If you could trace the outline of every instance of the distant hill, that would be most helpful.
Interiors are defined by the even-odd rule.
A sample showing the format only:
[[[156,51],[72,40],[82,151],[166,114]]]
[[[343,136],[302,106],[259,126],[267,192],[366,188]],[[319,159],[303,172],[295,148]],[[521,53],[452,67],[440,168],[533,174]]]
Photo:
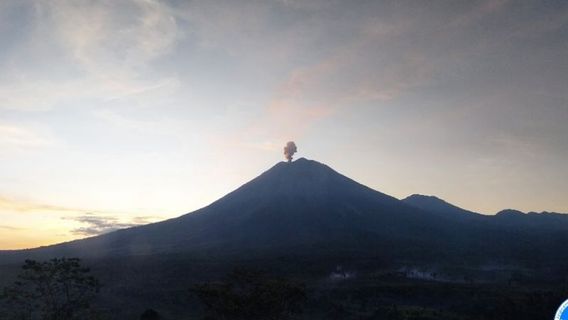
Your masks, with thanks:
[[[406,203],[417,208],[428,211],[447,216],[456,216],[473,221],[483,221],[489,224],[508,227],[521,228],[544,231],[563,230],[568,230],[568,214],[545,212],[538,213],[534,212],[525,213],[521,211],[510,209],[503,210],[494,215],[484,215],[458,207],[435,196],[430,196],[415,194],[401,200]]]
[[[568,226],[566,217],[558,214],[530,214],[485,216],[456,207],[438,198],[416,195],[400,200],[364,186],[318,162],[302,158],[290,163],[281,162],[251,181],[205,208],[167,221],[126,229],[95,237],[41,248],[0,253],[0,263],[30,258],[46,258],[56,256],[76,256],[88,258],[122,257],[146,255],[180,254],[204,258],[232,257],[237,258],[296,256],[311,256],[375,257],[390,261],[406,260],[415,261],[471,261],[477,263],[500,260],[522,260],[527,252],[537,250],[542,257],[541,261],[556,260],[560,244],[568,242],[568,233],[552,232]],[[557,228],[549,229],[549,221],[556,224]]]
[[[517,210],[507,209],[499,212],[495,215],[493,220],[500,225],[504,225],[527,229],[553,232],[558,231],[564,231],[568,232],[568,214],[548,212],[540,212],[542,213],[533,212],[525,213]]]
[[[446,215],[460,215],[464,217],[474,217],[479,218],[480,214],[460,208],[434,196],[430,196],[415,194],[406,198],[401,200],[401,201],[410,205],[417,208]]]

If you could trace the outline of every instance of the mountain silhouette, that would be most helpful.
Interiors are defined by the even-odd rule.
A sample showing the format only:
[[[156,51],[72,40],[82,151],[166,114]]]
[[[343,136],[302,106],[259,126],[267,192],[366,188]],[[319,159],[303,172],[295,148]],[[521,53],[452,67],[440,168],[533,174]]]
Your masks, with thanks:
[[[382,249],[386,250],[394,242],[407,245],[408,250],[415,247],[411,243],[423,242],[427,238],[432,242],[443,242],[442,236],[450,230],[444,226],[445,220],[431,219],[427,213],[406,204],[397,199],[366,187],[338,173],[329,167],[318,162],[302,158],[290,163],[281,162],[248,183],[208,206],[177,218],[157,223],[122,230],[91,238],[25,251],[30,256],[39,255],[43,256],[58,255],[94,257],[156,254],[186,252],[226,255],[248,253],[270,254],[303,253],[318,253],[344,251],[353,254],[362,253],[371,255]]]
[[[415,194],[408,197],[401,200],[401,201],[417,208],[446,215],[448,216],[457,215],[464,217],[473,218],[480,218],[481,214],[466,210],[445,201],[437,197],[433,196],[430,196]]]
[[[47,258],[57,256],[74,256],[88,258],[119,257],[164,254],[187,254],[196,257],[266,257],[297,255],[317,256],[376,257],[395,260],[399,259],[416,260],[456,259],[462,261],[473,257],[486,260],[522,258],[523,252],[544,246],[540,252],[550,256],[560,242],[568,239],[565,233],[546,234],[543,229],[527,228],[524,218],[539,219],[539,226],[545,226],[544,220],[566,221],[565,216],[554,214],[521,214],[512,219],[506,214],[486,216],[456,207],[438,198],[414,195],[402,201],[362,185],[318,162],[302,158],[290,163],[281,162],[251,181],[206,207],[180,217],[147,225],[125,229],[94,237],[46,247],[0,253],[0,261],[28,258]]]
[[[516,210],[510,209],[506,209],[497,213],[494,217],[494,222],[498,224],[513,227],[519,229],[535,230],[551,232],[562,231],[568,232],[568,214],[549,212],[544,211],[539,213],[535,212],[530,212],[526,213]]]
[[[464,219],[468,219],[471,221],[483,221],[488,224],[520,228],[520,227],[543,231],[556,229],[563,230],[568,230],[568,214],[549,212],[540,212],[542,213],[533,212],[525,213],[519,210],[509,209],[502,210],[494,215],[485,215],[464,209],[447,202],[437,197],[415,194],[401,200],[402,201],[417,208],[437,213],[441,215],[450,216],[458,216]]]

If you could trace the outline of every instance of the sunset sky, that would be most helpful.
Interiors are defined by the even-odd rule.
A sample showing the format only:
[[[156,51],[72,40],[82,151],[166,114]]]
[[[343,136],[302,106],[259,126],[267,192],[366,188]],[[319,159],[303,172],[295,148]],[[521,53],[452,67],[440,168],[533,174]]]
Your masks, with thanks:
[[[400,199],[414,193],[435,195],[464,208],[488,214],[507,208],[534,211],[568,212],[568,1],[388,1],[280,0],[268,1],[46,0],[2,0],[0,10],[0,249],[33,247],[93,235],[113,229],[175,217],[207,205],[283,160],[282,148],[289,139],[297,142],[298,156],[317,160],[364,184]]]

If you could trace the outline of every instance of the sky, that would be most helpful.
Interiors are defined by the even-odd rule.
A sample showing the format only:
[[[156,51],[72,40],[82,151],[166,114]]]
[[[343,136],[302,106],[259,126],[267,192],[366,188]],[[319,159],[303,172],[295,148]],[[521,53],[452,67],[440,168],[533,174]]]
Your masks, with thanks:
[[[415,193],[437,196],[456,205],[485,214],[493,214],[505,208],[533,211],[568,212],[568,1],[513,1],[501,0],[467,1],[203,0],[1,0],[0,5],[0,249],[27,248],[91,236],[117,229],[176,217],[211,203],[284,159],[281,150],[288,140],[296,141],[299,156],[317,160],[370,187],[401,199]]]

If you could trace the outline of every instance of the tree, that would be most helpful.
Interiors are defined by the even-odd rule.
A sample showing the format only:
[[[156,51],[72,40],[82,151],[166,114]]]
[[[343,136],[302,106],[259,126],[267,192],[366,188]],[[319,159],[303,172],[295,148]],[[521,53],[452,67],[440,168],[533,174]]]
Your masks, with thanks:
[[[63,258],[41,262],[30,260],[26,260],[18,279],[12,286],[5,288],[0,297],[9,313],[12,319],[70,320],[84,318],[83,312],[89,310],[91,302],[98,292],[100,287],[99,282],[89,274],[90,270],[81,266],[79,258]]]
[[[146,309],[142,315],[141,314],[140,320],[157,320],[161,319],[160,315],[155,310],[151,309]]]
[[[295,315],[301,313],[306,300],[305,286],[283,279],[270,278],[259,272],[244,270],[234,270],[224,282],[200,284],[195,287],[194,291],[205,306],[209,319],[238,320],[252,320],[256,319],[271,320],[279,320],[290,319]]]

